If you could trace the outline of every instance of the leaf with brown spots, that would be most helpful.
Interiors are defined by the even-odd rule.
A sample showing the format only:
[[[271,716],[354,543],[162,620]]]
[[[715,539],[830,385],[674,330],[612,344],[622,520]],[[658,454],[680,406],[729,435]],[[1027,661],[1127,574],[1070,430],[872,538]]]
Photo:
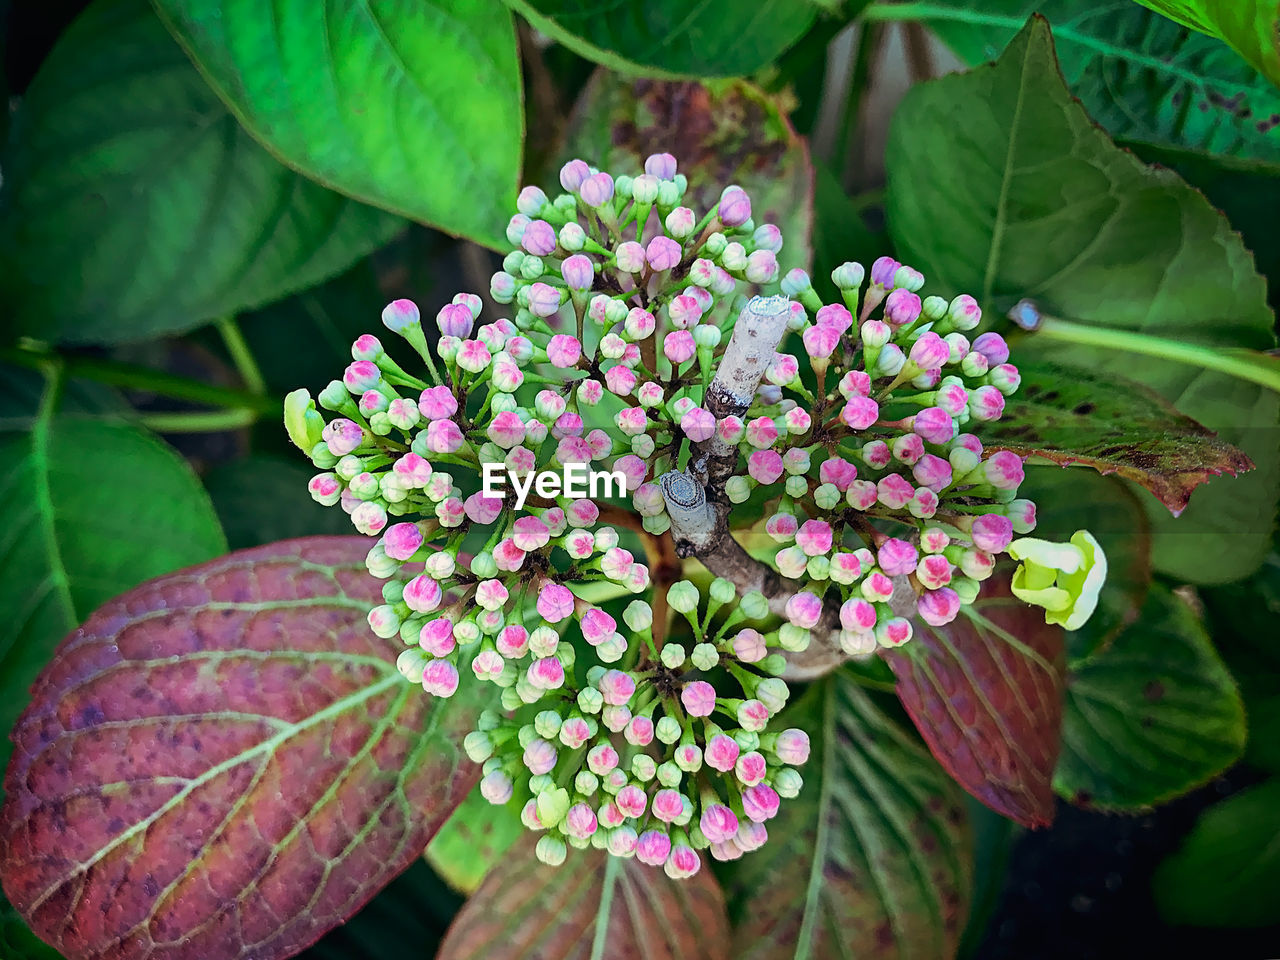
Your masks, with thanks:
[[[988,807],[1028,827],[1048,826],[1055,812],[1051,779],[1060,748],[1062,717],[1062,668],[1064,657],[1064,634],[1059,627],[1045,624],[1042,611],[1010,597],[1006,581],[989,583],[970,613],[941,628],[918,623],[914,639],[900,648],[883,652],[898,680],[897,694],[936,758],[957,782]]]
[[[714,875],[704,866],[692,879],[672,880],[659,868],[649,867],[634,859],[624,860],[596,850],[570,851],[568,861],[554,869],[534,858],[535,838],[527,834],[499,869],[493,870],[455,919],[437,955],[437,960],[696,960],[728,960],[730,936],[721,892]]]
[[[1136,383],[1079,369],[1046,365],[1019,369],[1023,379],[1019,391],[1007,402],[1002,420],[984,426],[981,437],[988,448],[1006,450],[1066,466],[1074,464],[1089,466],[1103,474],[1116,474],[1142,485],[1163,502],[1175,516],[1185,509],[1195,488],[1216,475],[1241,473],[1255,468],[1248,456],[1178,410],[1151,389]]]
[[[747,81],[670,82],[626,79],[602,69],[593,76],[576,105],[567,137],[566,157],[581,157],[605,170],[640,170],[646,155],[667,151],[675,156],[690,185],[684,203],[700,213],[716,205],[725,186],[736,182],[750,194],[755,224],[770,222],[780,227],[786,242],[778,258],[783,269],[810,266],[813,217],[814,176],[806,147],[775,100]]]
[[[431,700],[396,671],[394,642],[377,639],[366,626],[365,613],[380,587],[365,571],[366,538],[328,537],[287,541],[244,551],[150,581],[106,604],[65,640],[33,688],[33,702],[17,724],[0,825],[0,873],[5,893],[35,931],[71,960],[265,960],[292,955],[352,914],[416,857],[477,776],[457,746],[473,719],[467,702]]]
[[[1245,712],[1235,680],[1212,645],[1202,623],[1182,598],[1162,586],[1154,585],[1137,622],[1121,633],[1109,648],[1070,665],[1063,731],[1063,752],[1054,777],[1054,788],[1066,798],[1104,809],[1135,810],[1167,801],[1208,781],[1242,756],[1246,739]]]
[[[763,847],[726,866],[724,881],[734,928],[733,956],[742,960],[822,960],[831,956],[877,960],[909,956],[926,960],[952,959],[968,914],[972,883],[972,839],[960,790],[906,732],[886,716],[846,670],[819,681],[784,718],[810,732],[813,753],[805,769],[806,784],[798,798],[784,801],[779,815],[768,824],[770,838]]]

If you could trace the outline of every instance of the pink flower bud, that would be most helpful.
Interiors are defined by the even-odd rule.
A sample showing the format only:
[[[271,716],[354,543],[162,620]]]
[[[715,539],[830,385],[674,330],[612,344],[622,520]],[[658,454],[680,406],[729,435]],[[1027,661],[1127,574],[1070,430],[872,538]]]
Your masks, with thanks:
[[[845,552],[837,552],[830,558],[830,576],[833,581],[843,584],[852,584],[860,576],[862,565],[860,560],[856,554]]]
[[[974,419],[985,422],[994,422],[1002,416],[1005,405],[1005,397],[996,387],[989,385],[984,385],[969,393],[969,412]]]
[[[950,484],[952,479],[952,469],[948,461],[931,454],[924,454],[913,467],[913,476],[917,484],[937,491],[941,490]]]
[[[823,608],[822,599],[810,591],[803,591],[795,594],[786,601],[785,612],[786,618],[793,624],[805,629],[810,629],[815,626],[821,618]]]
[[[871,378],[866,372],[853,370],[846,373],[842,378],[839,385],[839,391],[846,400],[856,397],[868,397],[871,389]]]
[[[383,546],[387,556],[400,561],[408,561],[423,544],[423,535],[416,523],[401,522],[390,526],[383,535]]]
[[[894,459],[909,465],[916,463],[924,454],[923,440],[916,434],[905,434],[894,439],[891,448]]]
[[[429,387],[422,391],[418,403],[419,410],[423,416],[431,420],[440,420],[447,419],[455,415],[458,409],[458,404],[449,388],[444,386]]]
[[[885,256],[879,258],[873,262],[870,274],[872,283],[886,288],[892,287],[894,276],[902,265],[890,257]]]
[[[552,744],[540,738],[535,738],[525,747],[522,757],[523,764],[535,775],[547,774],[554,768],[558,757],[558,752]]]
[[[541,257],[549,256],[555,251],[557,242],[556,234],[554,228],[544,220],[536,219],[529,222],[526,226],[520,242],[524,250],[531,254]],[[462,337],[466,334],[454,334]]]
[[[337,457],[342,457],[355,451],[362,444],[364,435],[362,428],[352,421],[344,418],[338,418],[328,423],[322,430],[322,437],[330,452]]]
[[[771,715],[768,707],[756,698],[744,700],[739,706],[736,714],[739,724],[746,730],[757,733],[761,732],[766,728]]]
[[[913,545],[901,539],[892,538],[887,540],[880,546],[877,556],[879,565],[884,572],[890,576],[896,576],[910,574],[915,570],[918,558],[918,552]]]
[[[534,687],[541,690],[552,690],[560,688],[563,684],[565,679],[564,667],[558,657],[547,657],[533,660],[528,669],[527,674],[528,682]]]
[[[651,807],[653,815],[660,820],[669,823],[680,817],[684,809],[684,799],[680,793],[673,789],[664,789],[657,792],[653,799]]]
[[[745,436],[748,443],[758,449],[766,449],[773,446],[777,442],[779,435],[776,425],[769,417],[759,417],[749,422],[745,429]]]
[[[343,378],[343,383],[353,395],[358,395],[373,389],[379,385],[382,379],[381,370],[371,361],[361,360],[353,362],[346,367]]]
[[[398,299],[388,304],[382,311],[382,322],[389,330],[398,333],[420,322],[420,313],[418,307],[411,300],[403,299]]]
[[[426,664],[423,674],[422,685],[426,693],[443,698],[449,698],[456,692],[459,680],[458,672],[455,666],[447,660],[433,659]]]
[[[573,368],[581,357],[581,345],[577,338],[571,335],[563,334],[558,334],[551,337],[546,349],[549,362],[554,366],[564,369]]]
[[[754,663],[764,659],[767,654],[767,650],[764,638],[758,631],[750,628],[745,628],[735,635],[732,644],[734,655],[737,659],[745,663]]]
[[[735,775],[740,782],[749,787],[757,785],[764,779],[767,773],[767,763],[764,756],[755,750],[740,755],[735,765]]]
[[[429,621],[423,625],[419,635],[419,647],[436,657],[447,657],[456,647],[456,640],[453,633],[454,625],[446,616]],[[413,580],[406,586],[405,593],[407,599]],[[439,588],[438,583],[435,587],[437,594],[436,604],[438,607]],[[415,578],[429,582],[430,578]],[[416,609],[413,604],[410,604],[411,609]]]
[[[492,442],[505,449],[510,449],[519,445],[524,441],[526,432],[525,424],[515,412],[505,411],[495,416],[486,431],[486,435]]]
[[[682,255],[682,249],[680,243],[669,237],[659,235],[650,240],[646,248],[646,260],[653,271],[660,272],[673,268],[680,262]]]
[[[492,681],[502,674],[505,667],[505,662],[502,656],[495,650],[483,650],[472,659],[471,667],[478,680],[485,681]]]
[[[629,454],[617,458],[613,465],[613,471],[622,473],[626,481],[626,488],[628,492],[633,492],[645,481],[648,471],[648,466],[642,458]]]
[[[720,803],[714,803],[704,806],[699,822],[699,827],[708,840],[713,843],[720,843],[730,839],[738,832],[739,826],[738,818],[730,808]]]
[[[601,693],[606,704],[616,706],[626,705],[637,688],[631,676],[622,671],[612,669],[607,671],[598,682],[597,686]]]
[[[857,477],[856,465],[840,457],[831,457],[821,464],[819,470],[819,478],[821,482],[833,484],[842,494],[849,486]]]
[[[902,287],[894,290],[889,294],[884,303],[884,315],[887,322],[895,327],[901,326],[913,322],[920,316],[921,308],[921,299],[914,293]],[[941,340],[935,333],[934,339]]]
[[[669,837],[666,833],[656,830],[648,830],[641,834],[636,845],[636,859],[647,865],[654,866],[662,866],[671,852],[671,842]]]
[[[338,502],[343,491],[342,483],[331,473],[323,473],[315,476],[309,481],[308,486],[309,493],[315,501],[324,505],[330,506]]]
[[[762,782],[741,791],[744,813],[751,822],[762,823],[775,817],[780,807],[780,798],[774,789]]]
[[[794,539],[799,527],[796,517],[787,513],[780,513],[772,516],[766,521],[766,531],[777,543],[789,543]]]
[[[782,457],[779,453],[769,450],[757,450],[748,457],[748,472],[751,477],[762,484],[772,484],[780,478],[783,472],[783,462]]]
[[[464,304],[452,303],[446,305],[439,310],[436,318],[438,327],[442,335],[464,339],[470,336],[474,325],[474,316]]]
[[[695,297],[687,295],[677,295],[668,307],[668,314],[673,326],[679,329],[687,329],[696,325],[701,318],[703,310],[699,302]]]
[[[721,772],[728,772],[733,770],[741,750],[737,743],[730,737],[722,733],[718,733],[711,737],[704,752],[704,758],[707,765]]]
[[[910,640],[913,632],[911,622],[903,618],[892,618],[877,625],[875,633],[877,642],[882,646],[891,647],[900,646]]]
[[[935,406],[923,409],[912,419],[912,428],[914,432],[928,442],[936,444],[946,444],[953,438],[954,429],[952,416],[943,408]]]
[[[582,839],[589,837],[596,832],[598,824],[596,815],[586,803],[577,803],[570,808],[565,817],[565,830],[570,836]]]
[[[853,316],[843,304],[828,304],[819,309],[815,317],[815,322],[820,326],[828,326],[834,328],[838,333],[842,334],[850,329],[853,323]]]
[[[583,613],[580,619],[580,625],[584,638],[593,646],[597,645],[612,636],[617,628],[616,620],[601,608],[591,607]]]
[[[387,514],[385,509],[378,503],[371,501],[361,503],[353,509],[350,516],[354,527],[361,533],[367,536],[375,536],[381,533],[387,522]]]
[[[606,204],[614,197],[614,184],[613,179],[608,173],[600,172],[587,177],[581,184],[578,191],[583,202],[589,207],[598,208]]]
[[[548,317],[558,312],[561,302],[561,294],[556,288],[541,282],[535,282],[528,289],[528,309],[537,317]]]
[[[957,592],[945,587],[940,589],[928,590],[920,596],[917,602],[917,609],[921,619],[932,626],[941,626],[953,621],[958,614],[961,604]]]
[[[971,531],[971,538],[974,546],[988,553],[995,554],[1003,552],[1012,540],[1013,532],[1013,524],[1009,518],[998,514],[985,514],[974,519]]]
[[[794,381],[798,375],[799,367],[797,358],[788,354],[775,354],[773,361],[766,371],[765,377],[770,383],[780,386],[784,386]]]
[[[677,366],[692,359],[696,353],[696,343],[691,333],[687,330],[676,330],[664,336],[663,350],[666,357],[671,363]]]
[[[802,340],[807,354],[810,358],[823,360],[828,359],[839,344],[840,332],[835,326],[819,324],[805,329],[802,335]]]
[[[901,509],[910,501],[915,491],[911,484],[898,474],[889,474],[876,483],[878,501],[891,509]]]
[[[1008,346],[1004,339],[998,332],[986,332],[977,337],[973,342],[971,349],[983,355],[987,359],[989,366],[994,367],[1007,362],[1010,354]]]
[[[619,757],[613,746],[607,743],[602,743],[592,748],[587,755],[588,768],[598,776],[603,776],[618,767]]]
[[[426,445],[428,450],[435,453],[453,453],[460,449],[465,442],[461,429],[452,420],[436,420],[429,423],[426,436]]]
[[[563,621],[573,613],[574,607],[574,597],[567,587],[557,584],[548,584],[539,592],[536,604],[536,609],[543,619],[552,624]]]
[[[952,567],[949,561],[941,555],[935,554],[925,556],[919,563],[915,572],[916,577],[923,586],[930,590],[936,590],[945,586],[951,581],[952,573]]]
[[[513,525],[511,539],[518,548],[526,552],[535,551],[547,545],[551,536],[550,528],[540,518],[533,516],[525,516],[517,519]]]
[[[622,788],[617,794],[614,801],[619,810],[628,818],[640,818],[644,813],[648,803],[647,795],[639,786],[629,785]]]
[[[584,745],[594,735],[591,727],[582,717],[572,717],[562,723],[558,736],[562,744],[571,749],[577,749]]]
[[[715,708],[716,700],[716,694],[714,688],[705,681],[695,681],[686,685],[681,693],[681,700],[686,710],[691,716],[698,717],[709,716]]]
[[[645,746],[652,742],[654,735],[654,725],[650,718],[642,716],[634,716],[629,721],[624,731],[624,737],[628,743],[637,746]]]
[[[773,751],[781,762],[790,766],[800,766],[807,762],[810,754],[810,740],[808,735],[804,730],[797,728],[789,728],[779,733],[774,744]]]
[[[581,254],[575,254],[564,261],[561,267],[562,276],[569,289],[577,291],[589,290],[594,282],[594,265],[590,258]],[[529,237],[526,233],[526,242]]]
[[[645,173],[662,179],[669,180],[674,178],[677,170],[677,160],[671,153],[655,153],[646,158],[644,165]]]
[[[983,462],[983,470],[987,480],[995,489],[1008,490],[1016,490],[1024,478],[1024,471],[1022,459],[1010,451],[998,451]]]
[[[875,401],[867,397],[852,397],[841,410],[841,420],[849,427],[854,430],[865,430],[874,424],[879,418],[879,406]]]
[[[851,598],[842,605],[840,612],[841,624],[844,629],[856,632],[865,632],[874,628],[877,618],[876,610],[870,602],[857,598]]]
[[[709,411],[699,407],[695,407],[683,415],[680,421],[681,428],[691,442],[701,442],[711,439],[715,432],[715,418]]]
[[[645,260],[645,249],[640,243],[633,241],[627,241],[620,244],[615,251],[615,256],[618,269],[626,273],[637,274],[644,270]]]
[[[732,186],[723,191],[717,211],[720,221],[726,226],[732,227],[741,225],[751,218],[751,204],[749,196],[740,187]]]
[[[629,396],[637,385],[638,377],[631,369],[624,365],[620,364],[610,368],[605,373],[605,384],[610,393],[619,396]]]
[[[565,190],[571,192],[576,192],[582,184],[591,174],[590,168],[582,159],[573,159],[562,166],[559,176],[560,183]]]

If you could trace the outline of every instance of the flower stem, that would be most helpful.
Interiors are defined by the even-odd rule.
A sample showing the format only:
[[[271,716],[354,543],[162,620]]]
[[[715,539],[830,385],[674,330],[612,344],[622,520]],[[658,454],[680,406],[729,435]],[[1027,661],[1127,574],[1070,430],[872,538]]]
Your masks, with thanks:
[[[1263,386],[1280,394],[1280,360],[1264,353],[1248,350],[1224,349],[1202,344],[1192,344],[1132,331],[1072,322],[1043,314],[1032,336],[1049,338],[1062,342],[1122,350],[1216,371]]]
[[[234,317],[229,316],[216,322],[216,327],[240,376],[249,392],[259,396],[267,394],[267,384],[259,366]]]
[[[258,414],[252,409],[230,409],[215,411],[181,412],[145,414],[138,417],[138,422],[151,430],[161,433],[192,433],[213,432],[236,429],[252,425],[258,419]]]

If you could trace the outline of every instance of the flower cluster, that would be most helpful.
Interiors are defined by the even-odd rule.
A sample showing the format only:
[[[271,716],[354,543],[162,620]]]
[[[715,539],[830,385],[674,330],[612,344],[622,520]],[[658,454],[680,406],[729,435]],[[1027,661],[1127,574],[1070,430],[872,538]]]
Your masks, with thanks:
[[[488,292],[510,315],[481,323],[481,297],[462,292],[437,312],[430,336],[416,304],[398,299],[383,310],[382,323],[414,348],[423,369],[406,371],[371,333],[355,341],[350,365],[314,399],[303,389],[285,398],[288,434],[320,471],[308,485],[315,501],[343,508],[358,531],[375,539],[366,566],[386,584],[367,620],[376,635],[405,643],[398,669],[432,696],[452,697],[462,683],[490,683],[502,712],[486,711],[464,748],[483,767],[482,792],[494,804],[519,803],[543,861],[561,862],[570,847],[594,846],[687,876],[699,870],[702,850],[724,860],[759,847],[781,802],[799,791],[809,738],[773,722],[790,694],[780,674],[822,632],[855,656],[910,639],[913,619],[943,625],[974,599],[1002,551],[1029,558],[1017,581],[1019,594],[1069,624],[1087,615],[1105,565],[1094,542],[1075,560],[1012,538],[1035,527],[1035,505],[1017,498],[1023,462],[1009,451],[986,451],[973,429],[998,418],[1020,378],[998,333],[971,335],[982,316],[972,297],[920,299],[921,274],[884,257],[869,271],[848,262],[832,273],[843,302],[824,304],[801,270],[781,278],[782,296],[745,298],[779,279],[780,230],[754,221],[747,192],[731,185],[701,214],[673,157],[658,153],[634,176],[612,176],[575,159],[561,169],[558,197],[526,186],[506,231],[512,246]],[[774,540],[773,567],[796,582],[783,604],[717,577],[704,593],[682,580],[660,594],[689,627],[674,637],[662,603],[623,599],[651,590],[644,540],[682,532],[666,481],[696,460],[723,507],[753,498],[768,503],[760,534]],[[733,345],[752,309],[773,319],[777,351],[753,354],[761,364],[732,413],[716,402],[717,377],[745,355]],[[613,481],[581,497],[543,478],[584,468]],[[488,485],[491,470],[511,478],[505,489]],[[712,459],[732,475],[705,474]]]

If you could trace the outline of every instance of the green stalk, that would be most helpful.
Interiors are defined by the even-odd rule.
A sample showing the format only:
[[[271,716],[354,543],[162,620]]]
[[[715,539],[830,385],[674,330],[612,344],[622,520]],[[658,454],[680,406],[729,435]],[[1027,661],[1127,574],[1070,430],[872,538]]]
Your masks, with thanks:
[[[267,383],[234,317],[230,316],[217,321],[215,325],[221,336],[231,358],[246,387],[252,393],[260,396],[267,394]]]
[[[1125,351],[1186,364],[1222,373],[1263,386],[1280,394],[1280,361],[1255,351],[1227,350],[1201,344],[1192,344],[1132,331],[1071,322],[1042,314],[1032,335],[1064,342]]]

